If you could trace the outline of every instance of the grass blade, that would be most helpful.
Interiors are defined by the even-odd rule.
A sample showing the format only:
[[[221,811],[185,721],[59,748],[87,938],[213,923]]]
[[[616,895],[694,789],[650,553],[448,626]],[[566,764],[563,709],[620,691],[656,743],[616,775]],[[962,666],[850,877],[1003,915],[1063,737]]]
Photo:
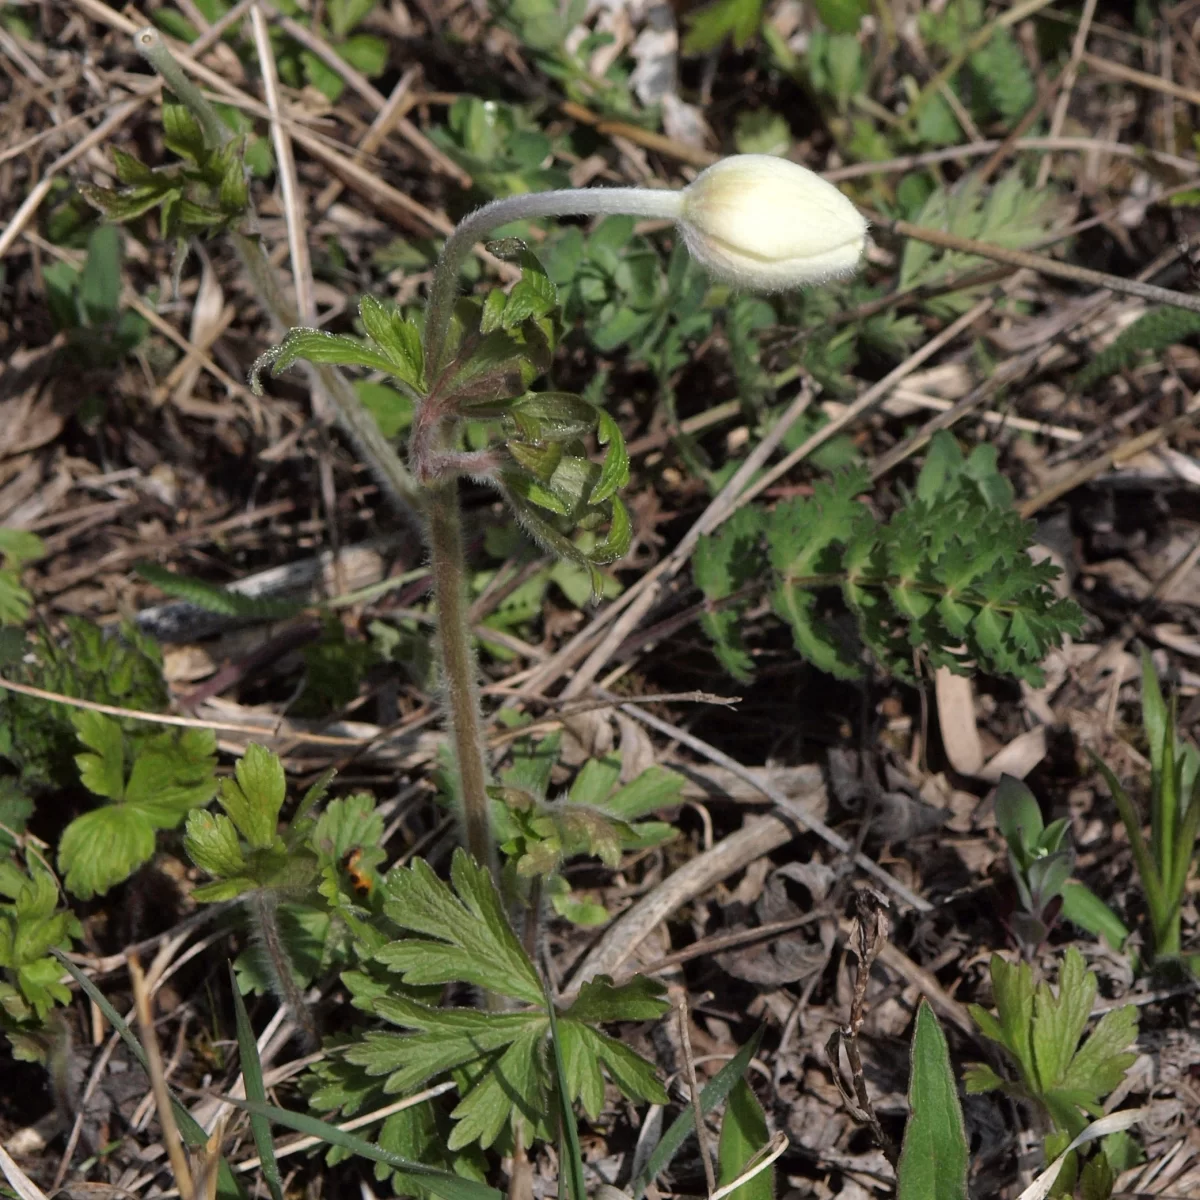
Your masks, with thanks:
[[[632,1200],[641,1200],[648,1186],[669,1164],[694,1128],[693,1110],[690,1105],[684,1108],[660,1141],[639,1176],[632,1183],[630,1188]],[[701,1091],[700,1102],[702,1112],[708,1113],[724,1101],[744,1074],[760,1043],[763,1032],[761,1026],[741,1049]]]
[[[247,1099],[265,1103],[267,1099],[262,1068],[253,1029],[231,963],[229,971],[236,1016],[236,1027],[240,1060]],[[283,1200],[282,1180],[275,1154],[269,1121],[260,1116],[250,1115],[250,1123],[254,1141],[260,1159],[262,1172],[273,1200]]]

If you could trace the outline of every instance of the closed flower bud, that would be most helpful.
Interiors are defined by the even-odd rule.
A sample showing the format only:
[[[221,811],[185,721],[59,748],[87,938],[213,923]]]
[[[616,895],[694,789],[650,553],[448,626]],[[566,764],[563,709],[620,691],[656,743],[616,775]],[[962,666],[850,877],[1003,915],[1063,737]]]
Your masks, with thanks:
[[[737,287],[760,292],[772,292],[844,278],[857,270],[866,246],[868,222],[837,188],[806,168],[788,160],[766,155],[746,154],[724,158],[705,170],[682,193],[677,225],[692,256],[714,276]]]

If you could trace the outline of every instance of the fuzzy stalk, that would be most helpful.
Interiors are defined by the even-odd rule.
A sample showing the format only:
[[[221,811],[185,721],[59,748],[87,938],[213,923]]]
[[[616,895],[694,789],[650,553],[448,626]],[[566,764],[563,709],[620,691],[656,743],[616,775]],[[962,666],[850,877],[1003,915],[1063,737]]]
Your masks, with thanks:
[[[683,194],[679,191],[633,187],[568,189],[500,198],[481,207],[462,220],[444,244],[435,269],[426,311],[425,338],[425,355],[427,378],[434,379],[443,366],[446,335],[454,307],[460,270],[473,246],[498,227],[518,221],[563,216],[628,215],[649,219],[676,220],[680,213]]]
[[[465,555],[463,550],[462,519],[456,480],[450,477],[431,484],[426,490],[427,532],[430,550],[446,708],[449,718],[462,810],[464,842],[468,852],[479,864],[486,864],[496,877],[497,869],[490,830],[484,745],[476,680],[476,662],[469,629]]]
[[[339,425],[398,512],[411,522],[420,506],[420,493],[396,450],[381,433],[376,422],[362,404],[352,385],[333,364],[308,364],[309,377],[331,398]],[[147,27],[134,35],[137,49],[199,123],[207,143],[216,148],[227,143],[233,135],[214,109],[171,54],[156,30]],[[257,239],[238,232],[230,232],[233,246],[258,298],[277,328],[284,331],[298,325],[298,312],[279,284],[278,277]]]
[[[247,896],[246,905],[255,939],[263,948],[277,999],[289,1012],[310,1051],[319,1048],[320,1038],[316,1023],[293,974],[291,960],[284,941],[278,918],[278,897],[270,888],[258,888]]]

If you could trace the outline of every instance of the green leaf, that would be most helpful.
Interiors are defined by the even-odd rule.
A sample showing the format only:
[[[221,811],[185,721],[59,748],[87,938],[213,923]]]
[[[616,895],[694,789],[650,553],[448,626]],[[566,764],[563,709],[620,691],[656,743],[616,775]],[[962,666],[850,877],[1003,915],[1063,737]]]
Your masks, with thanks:
[[[1096,992],[1096,978],[1087,969],[1081,953],[1073,946],[1068,948],[1060,970],[1057,997],[1046,982],[1038,987],[1034,997],[1033,1050],[1039,1088],[1044,1093],[1063,1085],[1065,1074],[1087,1022]]]
[[[823,24],[833,33],[853,34],[857,32],[864,13],[869,11],[869,5],[864,5],[861,0],[814,0],[814,7]]]
[[[657,981],[641,975],[619,986],[615,986],[609,977],[601,975],[584,983],[576,999],[562,1015],[564,1020],[594,1024],[616,1021],[656,1020],[669,1010],[669,1004],[664,998],[666,988]]]
[[[1043,831],[1043,819],[1040,807],[1032,792],[1023,782],[1009,775],[1003,775],[997,789],[994,802],[996,822],[1009,847],[1022,868],[1027,868],[1032,860],[1032,851],[1037,845]]]
[[[189,814],[184,841],[185,849],[194,864],[209,874],[219,878],[233,877],[242,873],[246,866],[237,831],[232,821],[224,814],[214,814],[204,810],[195,810]]]
[[[387,40],[368,34],[357,34],[334,46],[339,56],[369,78],[378,77],[386,69],[389,55],[389,46]]]
[[[57,855],[59,869],[65,873],[64,883],[68,890],[81,899],[87,900],[98,894],[104,894],[113,886],[129,877],[136,868],[149,860],[155,850],[155,830],[140,813],[127,805],[113,804],[85,813],[71,822],[61,836]]]
[[[967,1200],[968,1149],[960,1104],[945,1037],[928,1002],[923,1000],[918,1008],[912,1051],[909,1095],[911,1114],[905,1132],[897,1174],[897,1200]]]
[[[179,575],[153,563],[144,561],[136,564],[135,569],[140,576],[169,596],[183,599],[205,611],[244,620],[265,621],[284,620],[302,613],[306,606],[292,601],[243,595],[236,591],[216,586],[201,580]]]
[[[45,542],[35,534],[25,530],[0,527],[0,555],[8,566],[19,570],[28,563],[41,559],[45,554]]]
[[[207,151],[203,132],[199,123],[186,107],[168,93],[164,93],[162,108],[163,136],[166,147],[180,156],[198,163],[205,159]]]
[[[717,0],[687,17],[686,22],[689,27],[683,46],[684,54],[706,53],[717,48],[727,37],[731,38],[736,49],[742,49],[758,31],[762,16],[762,0]]]
[[[375,420],[384,437],[392,441],[411,426],[414,412],[414,402],[410,397],[385,384],[367,380],[354,380],[354,389],[363,405]]]
[[[1072,390],[1077,393],[1088,391],[1103,379],[1135,365],[1143,355],[1157,355],[1170,346],[1186,341],[1200,333],[1200,313],[1173,307],[1156,307],[1149,309],[1121,331],[1110,345],[1096,353],[1088,355],[1085,364],[1072,381]]]
[[[545,1005],[548,1016],[556,1085],[555,1091],[558,1108],[560,1178],[565,1177],[568,1187],[567,1200],[587,1200],[587,1196],[581,1147],[572,1106],[574,1091],[568,1080],[563,1046],[553,1000],[547,989],[545,997]],[[593,1088],[591,1099],[596,1099]]]
[[[391,362],[390,373],[415,390],[420,391],[424,389],[423,352],[420,332],[414,323],[406,320],[396,309],[387,307],[370,295],[364,295],[360,300],[359,315],[370,338]]]
[[[124,764],[124,739],[120,725],[112,718],[91,710],[74,710],[70,718],[82,743],[94,753],[77,755],[75,759],[83,785],[96,795],[118,801],[123,798],[125,785]]]
[[[1122,951],[1129,936],[1129,930],[1112,909],[1084,884],[1072,881],[1067,883],[1063,889],[1061,914],[1067,920],[1095,936],[1103,936],[1110,946],[1118,952]]]
[[[1128,1067],[1134,1062],[1136,1055],[1126,1049],[1137,1038],[1138,1028],[1137,1009],[1132,1005],[1126,1005],[1103,1016],[1083,1046],[1075,1055],[1062,1080],[1064,1089],[1087,1091],[1099,1101],[1120,1084]]]
[[[591,494],[591,502],[597,504],[614,497],[629,481],[629,458],[622,433],[615,420],[607,413],[601,410],[598,419],[597,438],[601,445],[608,447],[601,469],[600,476]]]
[[[740,1079],[730,1093],[721,1127],[718,1152],[718,1185],[724,1187],[735,1181],[751,1162],[770,1142],[765,1114],[753,1091],[744,1079]],[[760,1172],[728,1194],[731,1200],[774,1200],[774,1171],[773,1167]]]
[[[286,781],[282,764],[276,754],[252,742],[235,768],[235,778],[222,780],[219,796],[220,802],[240,833],[254,849],[268,849],[275,844],[279,814],[286,796]]]
[[[502,1193],[491,1187],[449,1172],[429,1167],[394,1154],[312,1116],[253,1101],[226,1096],[225,1100],[252,1115],[260,1116],[275,1124],[286,1127],[369,1160],[384,1163],[398,1171],[418,1177],[431,1192],[443,1200],[503,1200]]]
[[[386,896],[385,913],[399,927],[437,940],[411,938],[392,943],[376,954],[380,962],[403,975],[406,984],[424,984],[466,981],[536,1006],[543,995],[537,972],[511,928],[487,869],[473,863],[461,848],[455,852],[451,872],[454,890],[437,878],[424,860],[415,859],[411,868],[391,871],[385,881]]]
[[[395,375],[396,365],[388,355],[359,339],[345,335],[333,334],[318,329],[294,328],[289,330],[282,343],[260,356],[250,370],[250,385],[255,394],[261,394],[261,373],[269,367],[273,378],[301,359],[315,364],[354,365]]]

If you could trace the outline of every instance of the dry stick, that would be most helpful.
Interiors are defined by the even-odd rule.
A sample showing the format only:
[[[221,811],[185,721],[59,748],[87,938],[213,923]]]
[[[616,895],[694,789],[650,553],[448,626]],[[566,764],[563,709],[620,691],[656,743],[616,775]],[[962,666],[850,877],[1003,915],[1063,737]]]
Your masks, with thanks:
[[[1084,53],[1096,7],[1096,0],[1085,0],[1083,12],[1073,41],[1070,59],[1060,78],[1058,95],[1049,130],[1050,137],[1057,137],[1062,131],[1081,60]],[[1035,187],[1040,190],[1045,187],[1052,165],[1052,158],[1049,154],[1039,164]]]
[[[1200,297],[1161,287],[1058,261],[1045,256],[960,237],[944,231],[915,225],[903,220],[879,222],[881,226],[900,236],[908,237],[928,244],[1009,264],[1070,282],[1086,284],[1122,294],[1135,296],[1149,302],[1200,312]]]
[[[1023,151],[1103,153],[1149,161],[1170,167],[1190,176],[1200,172],[1200,162],[1140,146],[1080,136],[1053,137],[1023,137],[1016,140],[1014,149]],[[908,155],[882,161],[857,163],[829,170],[824,175],[831,183],[882,174],[900,173],[931,165],[990,154],[1006,146],[1009,139],[992,139]]]
[[[197,728],[269,738],[279,737],[285,730],[286,722],[281,719],[277,725],[270,727],[214,721],[132,709],[72,697],[13,681],[0,676],[0,689],[75,708],[98,712],[117,717],[185,728]],[[375,739],[304,733],[302,738],[306,742],[335,746],[362,746]]]
[[[1200,392],[1192,400],[1185,412],[1173,419],[1123,442],[1062,479],[1051,484],[1019,506],[1018,511],[1023,518],[1031,517],[1052,502],[1124,461],[1151,448],[1200,419]]]
[[[689,1011],[686,990],[680,987],[677,1004],[677,1016],[686,1077],[688,1081],[696,1135],[705,1174],[707,1194],[711,1199],[716,1190],[716,1181],[698,1081],[695,1069],[695,1061],[691,1045],[689,1027]]]
[[[866,1084],[857,1038],[866,1016],[866,994],[872,965],[887,942],[890,925],[884,909],[885,900],[861,890],[856,896],[857,908],[851,939],[851,949],[857,959],[849,1022],[835,1029],[825,1045],[833,1070],[833,1080],[847,1108],[855,1119],[869,1127],[878,1144],[894,1168],[897,1163],[896,1146],[885,1133],[874,1110]],[[851,1072],[851,1088],[846,1087],[841,1070],[840,1051],[844,1046]]]
[[[353,157],[355,161],[361,161],[363,156],[374,153],[387,138],[405,106],[411,102],[411,89],[421,70],[420,66],[412,66],[403,73],[370,126],[358,142]],[[323,214],[330,208],[340,195],[345,185],[339,180],[335,179],[319,194],[315,202],[315,209]]]
[[[280,26],[296,41],[302,45],[343,78],[345,82],[382,115],[390,102],[370,82],[367,78],[333,50],[327,43],[290,17],[278,16]],[[401,114],[394,114],[393,122],[398,132],[416,149],[427,157],[441,172],[450,176],[463,188],[472,186],[472,177],[428,139],[415,125]]]
[[[136,958],[130,958],[129,968],[135,999],[138,1024],[159,1119],[162,1137],[182,1200],[195,1200],[194,1182],[178,1128],[166,1083],[162,1059],[151,1012],[149,991],[142,970]]]
[[[1157,76],[1104,59],[1090,53],[1083,53],[1080,60],[1100,74],[1183,100],[1194,106],[1200,106],[1200,90],[1189,88]]]
[[[621,968],[656,927],[681,907],[706,892],[717,883],[792,840],[797,832],[795,822],[782,817],[766,816],[748,821],[743,827],[715,844],[680,867],[618,917],[573,972],[564,994],[577,992],[583,984],[598,975],[623,976]]]
[[[301,324],[312,326],[316,320],[312,270],[303,204],[299,188],[291,139],[281,123],[281,108],[277,66],[261,4],[255,2],[249,11],[265,99],[271,116],[270,124],[272,143],[275,152],[282,203],[284,210],[298,317]]]
[[[903,902],[917,911],[932,912],[933,906],[895,878],[818,818],[807,812],[767,780],[758,776],[728,755],[684,730],[631,704],[621,703],[621,711],[689,748],[748,782],[807,830],[819,836],[842,854],[852,858],[856,865],[874,878]],[[606,696],[613,701],[619,697]]]

